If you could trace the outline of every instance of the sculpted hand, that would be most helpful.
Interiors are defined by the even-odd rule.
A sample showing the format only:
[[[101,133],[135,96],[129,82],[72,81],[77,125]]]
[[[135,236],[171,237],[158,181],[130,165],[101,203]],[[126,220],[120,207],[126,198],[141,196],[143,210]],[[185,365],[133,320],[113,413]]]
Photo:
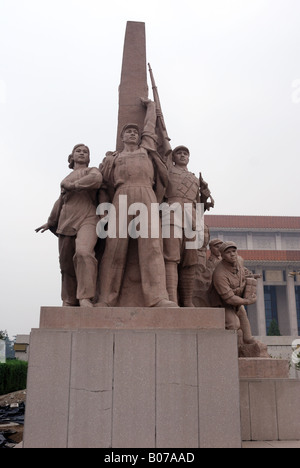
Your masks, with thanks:
[[[69,191],[74,190],[75,186],[74,187],[74,183],[68,181],[64,181],[63,183],[62,181],[61,188],[67,191]]]
[[[251,298],[246,299],[246,304],[244,305],[250,305],[255,303],[257,299],[256,295],[254,294],[252,294]]]
[[[48,223],[45,223],[45,224],[35,229],[35,232],[39,233],[37,232],[41,231],[43,233],[48,230],[49,230],[49,226]]]
[[[147,98],[140,97],[142,98],[140,98],[142,103],[145,107],[148,107],[148,104],[152,102],[151,99]]]

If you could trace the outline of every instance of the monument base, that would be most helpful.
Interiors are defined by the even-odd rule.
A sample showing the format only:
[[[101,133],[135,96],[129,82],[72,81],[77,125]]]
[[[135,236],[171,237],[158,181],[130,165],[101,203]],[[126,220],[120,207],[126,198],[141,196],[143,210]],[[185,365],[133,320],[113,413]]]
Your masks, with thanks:
[[[289,379],[289,361],[286,359],[260,358],[239,358],[239,373],[240,379]]]
[[[289,361],[284,359],[258,358],[239,358],[240,392],[242,437],[243,441],[291,440],[300,440],[300,407],[296,404],[300,391],[300,380],[289,379]]]
[[[32,329],[30,345],[24,439],[24,448],[188,448],[241,447],[239,380],[237,348],[237,334],[224,330],[224,309],[161,309],[129,308],[123,309],[41,308],[41,329]]]
[[[241,417],[242,437],[243,441],[292,440],[300,440],[300,408],[298,403],[300,391],[300,381],[292,379],[268,379],[241,379],[240,384],[241,412]]]

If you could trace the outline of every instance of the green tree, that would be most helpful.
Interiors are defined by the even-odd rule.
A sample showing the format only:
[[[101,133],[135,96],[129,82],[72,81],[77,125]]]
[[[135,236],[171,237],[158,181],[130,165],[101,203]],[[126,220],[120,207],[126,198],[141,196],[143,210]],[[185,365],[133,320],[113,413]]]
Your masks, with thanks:
[[[277,319],[273,319],[270,324],[267,335],[270,336],[281,336],[281,335],[278,324],[276,320]]]

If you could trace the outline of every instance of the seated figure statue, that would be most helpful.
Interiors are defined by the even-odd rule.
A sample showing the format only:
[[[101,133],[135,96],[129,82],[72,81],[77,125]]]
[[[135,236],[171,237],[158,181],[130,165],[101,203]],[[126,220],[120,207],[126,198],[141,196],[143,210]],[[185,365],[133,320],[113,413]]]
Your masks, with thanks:
[[[212,285],[210,292],[211,305],[214,307],[225,307],[225,327],[229,330],[236,330],[238,334],[239,357],[269,357],[266,346],[253,338],[250,323],[244,306],[250,305],[256,303],[256,290],[255,283],[256,279],[251,277],[249,282],[246,275],[250,276],[243,264],[242,258],[238,256],[237,245],[233,242],[224,242],[219,248],[222,259],[216,267],[213,274]]]

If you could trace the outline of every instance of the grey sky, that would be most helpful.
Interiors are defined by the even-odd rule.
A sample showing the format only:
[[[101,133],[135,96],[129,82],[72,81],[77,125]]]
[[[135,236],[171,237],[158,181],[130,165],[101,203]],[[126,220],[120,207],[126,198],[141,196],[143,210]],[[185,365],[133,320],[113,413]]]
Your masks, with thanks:
[[[4,169],[1,186],[1,296],[0,329],[7,329],[10,335],[27,332],[38,325],[40,305],[60,305],[60,279],[56,238],[48,232],[43,235],[35,234],[34,229],[46,221],[51,208],[59,193],[59,184],[68,172],[67,157],[76,142],[86,143],[91,148],[91,164],[97,166],[107,150],[114,150],[116,135],[119,84],[125,27],[128,20],[146,22],[147,54],[153,68],[172,145],[186,144],[191,152],[190,170],[198,174],[200,170],[210,185],[216,204],[213,214],[221,214],[299,216],[300,92],[300,1],[291,0],[155,0],[151,2],[110,0],[0,0],[0,153]]]

